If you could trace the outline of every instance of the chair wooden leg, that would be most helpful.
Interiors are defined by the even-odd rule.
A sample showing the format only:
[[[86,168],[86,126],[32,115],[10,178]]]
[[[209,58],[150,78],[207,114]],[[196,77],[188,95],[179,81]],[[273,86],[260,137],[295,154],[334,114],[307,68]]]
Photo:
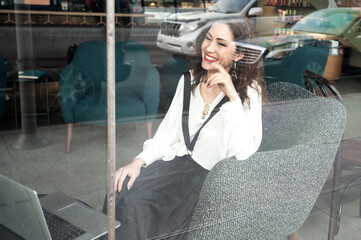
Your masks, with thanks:
[[[292,235],[287,236],[287,240],[298,240],[298,235],[297,231],[291,234]]]
[[[72,137],[73,127],[73,123],[68,123],[67,130],[67,138],[66,153],[70,153],[70,148]]]
[[[150,139],[152,138],[152,122],[146,122],[147,134],[147,138]]]
[[[340,194],[341,190],[337,189],[341,183],[341,174],[342,168],[341,164],[342,150],[342,142],[341,144],[336,155],[333,172],[333,187],[331,195],[330,216],[329,223],[328,240],[334,240],[338,232],[340,223],[339,221],[340,219]]]

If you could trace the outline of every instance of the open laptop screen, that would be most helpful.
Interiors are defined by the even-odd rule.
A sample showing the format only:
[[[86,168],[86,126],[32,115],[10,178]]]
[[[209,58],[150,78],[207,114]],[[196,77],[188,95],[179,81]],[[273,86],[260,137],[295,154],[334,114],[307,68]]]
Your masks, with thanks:
[[[50,239],[50,235],[48,231],[46,223],[42,213],[41,207],[38,201],[36,192],[0,174],[0,224],[25,239],[37,239],[41,240],[46,239]]]

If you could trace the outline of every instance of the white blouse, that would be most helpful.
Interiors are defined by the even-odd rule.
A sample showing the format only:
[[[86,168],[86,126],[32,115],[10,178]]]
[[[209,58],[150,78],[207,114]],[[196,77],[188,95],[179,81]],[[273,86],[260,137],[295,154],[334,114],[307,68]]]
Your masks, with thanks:
[[[241,100],[224,103],[220,109],[204,127],[201,131],[192,153],[192,158],[200,165],[204,168],[209,170],[219,161],[228,157],[235,157],[240,160],[245,160],[258,150],[262,137],[262,100],[261,95],[254,89],[249,86],[247,91],[250,101],[250,108],[242,105]],[[182,119],[184,76],[182,76],[178,84],[177,89],[170,107],[166,115],[153,138],[146,141],[143,146],[143,151],[135,158],[141,158],[145,162],[147,166],[157,160],[169,161],[175,158],[175,156],[182,156],[188,153],[184,140],[182,129]],[[190,141],[194,136],[203,123],[209,117],[210,113],[202,120],[202,114],[204,102],[200,92],[199,84],[191,95],[189,111],[189,127]],[[211,111],[221,100],[225,95],[222,91],[216,98],[211,105]],[[258,86],[256,82],[254,82],[254,86]],[[193,75],[191,80],[194,81]]]

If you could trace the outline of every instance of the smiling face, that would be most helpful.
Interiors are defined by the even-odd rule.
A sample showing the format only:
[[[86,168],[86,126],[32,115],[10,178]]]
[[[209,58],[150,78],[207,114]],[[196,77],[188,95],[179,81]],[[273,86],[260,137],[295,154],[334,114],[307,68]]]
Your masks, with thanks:
[[[238,61],[239,59],[235,54],[233,45],[230,44],[235,40],[233,34],[229,25],[221,23],[217,23],[212,26],[207,33],[205,37],[201,46],[202,56],[202,68],[208,71],[216,70],[215,66],[217,63],[224,67],[227,72],[230,68],[233,60]]]

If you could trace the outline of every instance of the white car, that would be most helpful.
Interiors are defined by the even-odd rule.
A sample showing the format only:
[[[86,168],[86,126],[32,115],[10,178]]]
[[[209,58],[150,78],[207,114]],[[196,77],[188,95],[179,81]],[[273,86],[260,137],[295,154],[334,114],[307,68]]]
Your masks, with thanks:
[[[212,6],[205,10],[201,11],[178,13],[172,14],[163,20],[160,30],[157,37],[157,46],[162,49],[175,55],[179,54],[184,55],[195,56],[200,51],[196,47],[196,43],[199,36],[212,25],[212,22],[217,21],[221,19],[227,21],[241,20],[250,16],[255,16],[263,14],[263,8],[255,7],[257,4],[257,0],[216,0]]]

